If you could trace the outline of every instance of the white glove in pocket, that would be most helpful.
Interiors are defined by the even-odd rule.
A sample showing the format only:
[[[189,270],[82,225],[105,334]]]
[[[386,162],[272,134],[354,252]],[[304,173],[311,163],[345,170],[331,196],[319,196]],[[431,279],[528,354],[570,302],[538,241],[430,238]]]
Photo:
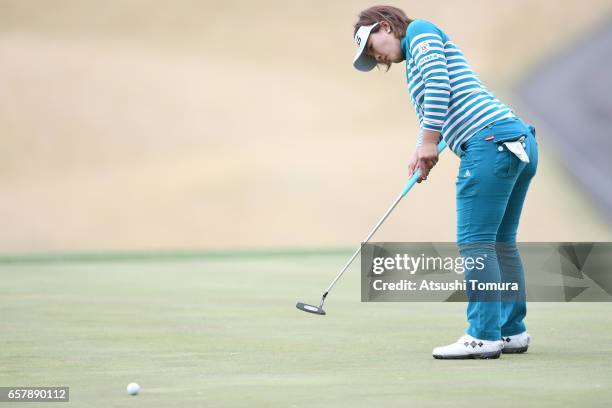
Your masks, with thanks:
[[[510,142],[502,142],[508,149],[510,151],[522,161],[522,162],[529,163],[529,158],[524,148],[523,144],[524,136],[518,140]]]

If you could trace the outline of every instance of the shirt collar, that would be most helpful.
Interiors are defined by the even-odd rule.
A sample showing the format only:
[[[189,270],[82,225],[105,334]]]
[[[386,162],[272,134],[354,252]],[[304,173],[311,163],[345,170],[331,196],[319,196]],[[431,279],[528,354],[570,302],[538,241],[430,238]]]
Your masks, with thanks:
[[[406,52],[408,45],[408,39],[406,34],[401,40],[400,45],[401,43],[401,50],[403,58],[406,59]]]

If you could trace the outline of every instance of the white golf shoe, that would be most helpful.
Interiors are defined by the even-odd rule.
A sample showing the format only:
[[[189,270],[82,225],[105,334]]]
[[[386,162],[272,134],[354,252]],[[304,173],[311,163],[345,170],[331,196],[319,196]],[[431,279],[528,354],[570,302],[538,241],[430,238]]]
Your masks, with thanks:
[[[504,342],[501,340],[492,341],[488,340],[481,340],[466,334],[457,340],[455,343],[445,346],[434,348],[432,354],[435,359],[498,359],[504,346]]]
[[[510,336],[506,336],[502,338],[504,345],[502,352],[506,354],[518,353],[522,353],[527,352],[530,341],[530,337],[527,332],[523,332],[516,335]]]

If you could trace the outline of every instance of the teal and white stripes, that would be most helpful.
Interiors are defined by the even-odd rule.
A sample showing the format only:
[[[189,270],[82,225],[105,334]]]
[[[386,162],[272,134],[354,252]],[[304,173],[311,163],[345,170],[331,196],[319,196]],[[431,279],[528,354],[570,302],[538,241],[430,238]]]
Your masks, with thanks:
[[[429,21],[418,19],[409,24],[406,35],[401,41],[402,51],[406,59],[406,72],[410,96],[419,120],[420,128],[417,140],[417,147],[421,144],[423,129],[433,130],[441,133],[445,141],[454,152],[458,153],[458,146],[482,128],[496,120],[516,116],[511,110],[492,95],[473,72],[460,49],[451,41],[445,33]]]

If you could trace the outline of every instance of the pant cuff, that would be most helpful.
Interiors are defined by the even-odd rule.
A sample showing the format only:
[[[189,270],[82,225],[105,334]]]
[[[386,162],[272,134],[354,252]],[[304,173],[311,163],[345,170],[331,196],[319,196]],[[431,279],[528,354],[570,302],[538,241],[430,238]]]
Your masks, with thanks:
[[[487,340],[492,341],[501,340],[501,332],[499,331],[480,331],[475,329],[471,327],[469,327],[466,331],[467,334],[473,337],[483,340]]]
[[[526,326],[522,323],[517,323],[519,324],[514,324],[509,326],[503,327],[501,331],[502,337],[511,336],[513,336],[522,333],[526,331]]]

